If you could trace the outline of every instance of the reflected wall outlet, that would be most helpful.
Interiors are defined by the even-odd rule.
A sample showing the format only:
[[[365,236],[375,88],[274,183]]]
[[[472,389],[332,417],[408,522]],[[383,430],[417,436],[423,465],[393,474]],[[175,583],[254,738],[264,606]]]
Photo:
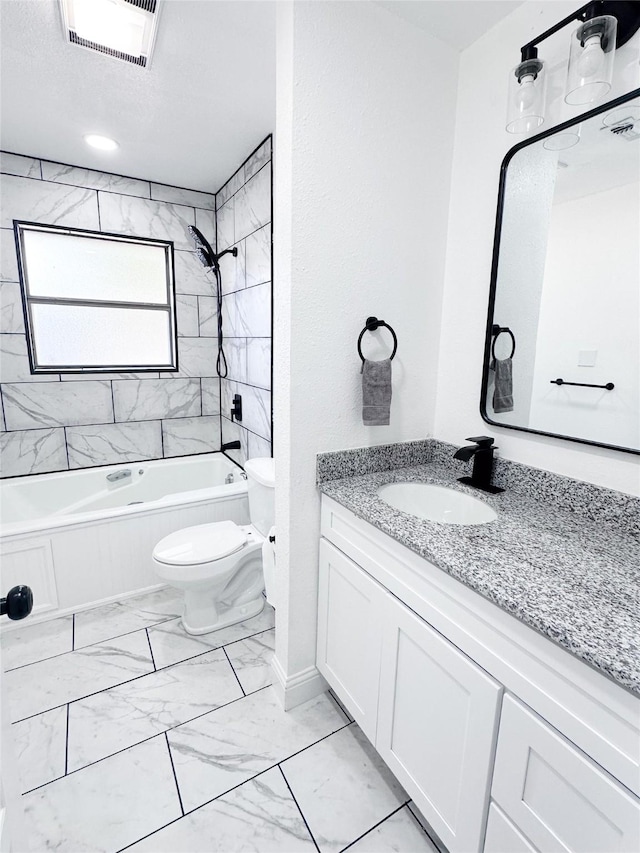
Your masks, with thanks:
[[[580,350],[578,358],[578,366],[590,367],[594,367],[596,365],[597,355],[597,350]]]

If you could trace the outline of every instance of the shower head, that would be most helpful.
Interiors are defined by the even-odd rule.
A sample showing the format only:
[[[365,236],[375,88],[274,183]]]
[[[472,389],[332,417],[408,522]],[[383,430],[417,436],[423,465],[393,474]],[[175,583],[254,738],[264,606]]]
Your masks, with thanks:
[[[226,255],[230,254],[236,257],[238,253],[237,247],[226,249],[218,254],[215,253],[206,239],[199,230],[194,226],[189,225],[188,230],[194,244],[196,254],[203,266],[207,269],[213,269],[215,273],[219,272],[219,259]]]
[[[217,269],[218,265],[216,255],[208,242],[199,229],[189,224],[188,230],[193,242],[197,256],[204,267],[210,269]]]

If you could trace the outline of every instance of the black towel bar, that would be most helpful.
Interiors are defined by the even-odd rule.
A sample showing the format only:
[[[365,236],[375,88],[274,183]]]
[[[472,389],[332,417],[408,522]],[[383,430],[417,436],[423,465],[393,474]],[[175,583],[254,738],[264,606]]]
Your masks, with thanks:
[[[584,383],[570,382],[566,381],[561,378],[558,378],[554,380],[550,380],[550,384],[555,384],[559,386],[565,385],[581,387],[597,388],[604,389],[609,391],[614,389],[614,383],[610,382],[603,385]]]
[[[510,356],[507,358],[513,358],[516,348],[516,343],[514,333],[507,327],[502,327],[495,323],[492,327],[492,333],[493,339],[491,349],[492,360],[496,361],[495,350],[495,345],[500,334],[505,333],[510,336],[512,343],[512,350]]]
[[[366,331],[374,331],[381,327],[387,328],[390,332],[393,338],[394,346],[390,357],[391,361],[395,357],[397,349],[397,338],[393,328],[386,323],[386,322],[375,317],[368,317],[365,324],[365,328],[361,332],[358,339],[357,346],[358,353],[363,363],[365,360],[361,348],[361,341]]]

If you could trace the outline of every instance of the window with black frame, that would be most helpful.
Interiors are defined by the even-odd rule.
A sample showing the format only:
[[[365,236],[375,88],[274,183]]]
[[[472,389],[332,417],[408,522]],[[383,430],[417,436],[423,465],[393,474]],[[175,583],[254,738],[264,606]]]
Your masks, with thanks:
[[[171,242],[14,221],[30,363],[32,373],[54,373],[174,371],[178,369],[177,356],[173,246]]]

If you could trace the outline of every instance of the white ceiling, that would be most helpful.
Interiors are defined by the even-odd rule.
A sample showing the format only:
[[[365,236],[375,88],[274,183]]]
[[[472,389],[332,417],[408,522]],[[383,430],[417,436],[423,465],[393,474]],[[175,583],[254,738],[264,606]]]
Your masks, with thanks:
[[[149,68],[144,69],[68,44],[63,35],[58,0],[0,0],[1,40],[0,79],[0,149],[205,191],[217,191],[259,142],[274,129],[275,103],[275,0],[162,0],[156,45]],[[461,51],[521,3],[497,0],[379,0],[381,5]],[[97,152],[87,147],[81,136],[91,131],[112,137],[120,143],[118,152]]]
[[[460,51],[465,49],[501,20],[523,3],[512,0],[376,0],[377,3]]]
[[[57,0],[0,0],[1,27],[0,92],[0,148],[10,151],[200,190],[216,191],[266,135],[274,130],[275,98],[275,3],[264,0],[171,0],[161,3],[158,35],[149,69],[145,69],[65,43]],[[95,152],[87,147],[81,136],[90,131],[114,137],[120,144],[118,152]]]

